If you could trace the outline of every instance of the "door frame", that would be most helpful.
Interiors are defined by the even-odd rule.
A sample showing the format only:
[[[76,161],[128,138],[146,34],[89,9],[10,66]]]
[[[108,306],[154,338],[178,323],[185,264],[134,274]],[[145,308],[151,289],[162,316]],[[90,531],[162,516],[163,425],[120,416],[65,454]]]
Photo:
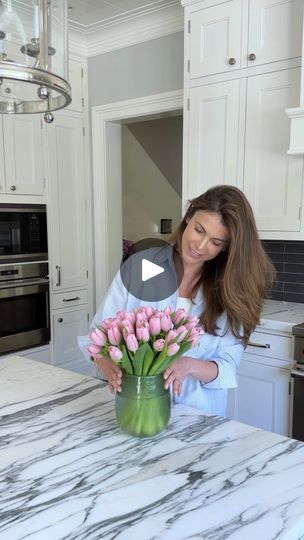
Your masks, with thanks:
[[[108,281],[109,275],[107,262],[109,250],[108,245],[108,215],[109,209],[107,204],[109,187],[107,181],[107,156],[106,145],[107,141],[106,130],[108,122],[119,122],[131,118],[183,109],[183,90],[174,91],[163,93],[92,107],[92,147],[93,169],[93,188],[94,234],[95,272],[95,296],[96,306],[98,306],[109,285]],[[121,161],[121,151],[119,145],[117,145],[117,159]],[[115,148],[111,147],[111,153],[115,152]]]

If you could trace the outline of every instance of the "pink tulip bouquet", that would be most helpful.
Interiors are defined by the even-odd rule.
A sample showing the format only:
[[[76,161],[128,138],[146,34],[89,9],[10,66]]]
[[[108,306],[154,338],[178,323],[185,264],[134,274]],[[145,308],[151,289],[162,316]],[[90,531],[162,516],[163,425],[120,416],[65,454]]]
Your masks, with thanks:
[[[91,356],[99,355],[108,357],[120,367],[122,371],[130,375],[143,376],[157,375],[161,373],[177,358],[182,355],[189,349],[198,345],[200,336],[203,332],[199,324],[199,318],[188,315],[185,310],[180,308],[174,311],[169,307],[161,311],[150,307],[139,307],[130,312],[118,311],[114,318],[105,319],[90,332],[90,344],[87,349]]]

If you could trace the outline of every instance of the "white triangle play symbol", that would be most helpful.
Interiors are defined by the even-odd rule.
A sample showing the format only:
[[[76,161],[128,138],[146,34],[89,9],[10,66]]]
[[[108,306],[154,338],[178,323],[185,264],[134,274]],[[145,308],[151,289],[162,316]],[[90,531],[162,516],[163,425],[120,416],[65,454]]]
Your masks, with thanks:
[[[164,268],[151,262],[151,261],[144,259],[142,259],[142,281],[146,281],[164,272]]]

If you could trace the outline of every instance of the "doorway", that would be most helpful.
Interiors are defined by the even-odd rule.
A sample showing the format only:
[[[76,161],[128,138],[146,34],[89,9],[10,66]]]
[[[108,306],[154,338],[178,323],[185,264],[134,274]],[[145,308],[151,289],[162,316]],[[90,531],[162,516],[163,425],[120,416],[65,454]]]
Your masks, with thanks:
[[[105,293],[111,280],[119,267],[122,255],[123,221],[123,193],[122,132],[127,124],[137,124],[139,128],[139,121],[147,122],[181,114],[183,106],[183,98],[182,91],[177,91],[120,102],[92,108],[93,178],[93,190],[95,249],[95,301],[98,306]],[[152,220],[155,235],[158,235],[156,219]],[[165,219],[169,216],[163,215]]]

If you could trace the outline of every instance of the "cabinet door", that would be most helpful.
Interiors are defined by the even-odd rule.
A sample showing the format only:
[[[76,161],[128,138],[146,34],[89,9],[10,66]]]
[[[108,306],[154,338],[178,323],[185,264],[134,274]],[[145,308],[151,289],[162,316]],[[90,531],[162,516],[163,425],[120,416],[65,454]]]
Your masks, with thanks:
[[[299,69],[291,69],[248,78],[246,129],[245,157],[244,190],[253,208],[259,231],[300,231],[300,210],[302,193],[303,157],[288,155],[290,124],[284,109],[296,106],[299,98],[300,74]]]
[[[190,17],[190,78],[195,78],[221,72],[229,72],[240,68],[241,34],[241,26],[242,4],[241,0],[232,0],[229,2],[204,9],[192,13]]]
[[[77,361],[82,358],[82,354],[78,346],[78,336],[86,334],[88,330],[87,309],[85,308],[80,310],[67,312],[56,312],[53,316],[53,362],[55,365],[64,367],[65,364]]]
[[[83,95],[83,83],[82,66],[81,62],[73,59],[69,59],[69,82],[71,86],[72,97],[72,101],[68,108],[68,109],[76,111],[82,112],[83,106],[83,101],[82,103]]]
[[[53,290],[72,289],[78,287],[87,287],[86,226],[86,212],[84,166],[83,131],[82,119],[68,112],[56,113],[55,123],[47,127],[48,161],[50,200],[49,225],[51,244],[51,264],[52,286]]]
[[[200,194],[210,187],[219,184],[236,184],[237,176],[238,148],[239,112],[240,80],[235,80],[190,89],[190,101],[188,143],[187,149],[188,153],[188,169],[186,185],[187,192],[186,197],[191,198]]]
[[[252,66],[286,59],[301,56],[302,31],[303,11],[303,0],[286,0],[282,1],[274,0],[250,0],[249,15],[248,59],[248,66]],[[254,54],[256,58],[251,62],[249,58],[249,54]]]
[[[238,375],[238,388],[229,391],[227,415],[231,418],[269,431],[288,436],[289,406],[289,388],[290,374],[289,370],[265,365],[258,363],[248,361],[244,358],[239,366]]]
[[[40,115],[17,115],[3,116],[4,147],[5,155],[6,187],[7,193],[27,195],[43,195],[44,191],[43,154],[42,135],[41,120]]]

